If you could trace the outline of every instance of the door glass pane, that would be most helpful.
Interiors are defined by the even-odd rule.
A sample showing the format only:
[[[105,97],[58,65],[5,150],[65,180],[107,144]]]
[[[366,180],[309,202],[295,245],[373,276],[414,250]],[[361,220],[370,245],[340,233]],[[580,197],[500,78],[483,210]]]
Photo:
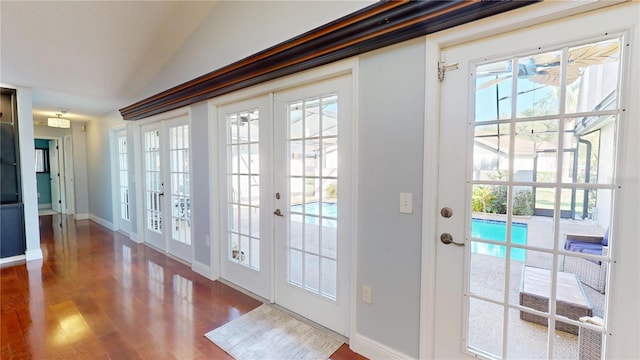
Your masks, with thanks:
[[[143,133],[144,143],[145,175],[146,211],[146,226],[148,230],[162,234],[162,187],[163,185],[160,180],[160,172],[161,168],[160,163],[160,134],[158,129],[153,129]]]
[[[256,270],[260,270],[260,174],[259,111],[256,109],[227,114],[226,121],[229,136],[227,142],[228,200],[228,211],[229,224],[228,231],[229,251],[228,258],[233,261]]]
[[[338,121],[337,116],[338,96],[334,94],[294,101],[288,105],[289,133],[288,141],[289,197],[289,214],[288,218],[289,234],[287,252],[289,259],[289,282],[306,290],[332,300],[337,300],[337,246],[339,240],[337,234],[338,182]]]
[[[170,164],[171,193],[172,215],[172,240],[191,246],[191,206],[189,176],[189,126],[187,124],[169,128],[170,146],[169,152]]]
[[[469,351],[491,357],[530,358],[576,358],[582,350],[578,334],[590,331],[602,347],[602,333],[606,332],[606,309],[609,279],[610,248],[615,245],[615,229],[611,228],[617,125],[620,109],[618,102],[620,39],[608,39],[476,65],[476,71],[473,131],[473,147],[469,202],[471,209],[467,272],[467,345]],[[513,101],[506,110],[506,101]],[[594,330],[586,324],[596,324]]]

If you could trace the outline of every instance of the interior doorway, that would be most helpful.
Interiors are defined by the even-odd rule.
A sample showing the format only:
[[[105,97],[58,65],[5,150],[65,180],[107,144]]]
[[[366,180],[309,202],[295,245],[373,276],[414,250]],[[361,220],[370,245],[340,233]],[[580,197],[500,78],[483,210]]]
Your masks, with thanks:
[[[71,136],[63,138],[41,136],[36,138],[34,142],[36,158],[36,173],[38,196],[38,203],[39,215],[64,214],[74,214],[74,209],[73,173],[72,166],[72,154],[71,149],[72,143]]]

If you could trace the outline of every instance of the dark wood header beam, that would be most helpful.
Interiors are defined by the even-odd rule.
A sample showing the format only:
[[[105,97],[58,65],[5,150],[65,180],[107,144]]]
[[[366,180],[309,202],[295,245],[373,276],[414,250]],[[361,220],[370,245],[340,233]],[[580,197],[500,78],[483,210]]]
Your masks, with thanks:
[[[382,1],[224,67],[135,103],[119,110],[125,120],[137,120],[209,99],[234,91],[298,72],[354,56],[417,37],[463,24],[537,2],[537,0],[522,0],[482,1],[478,0],[434,1]]]

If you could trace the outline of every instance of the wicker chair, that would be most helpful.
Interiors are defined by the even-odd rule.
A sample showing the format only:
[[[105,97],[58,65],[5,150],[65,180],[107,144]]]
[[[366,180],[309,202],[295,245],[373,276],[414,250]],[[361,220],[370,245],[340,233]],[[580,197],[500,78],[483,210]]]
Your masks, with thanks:
[[[602,359],[602,353],[603,333],[601,332],[584,327],[580,327],[578,338],[578,360],[598,360]],[[590,317],[586,316],[579,319],[580,322],[585,323],[590,323],[599,326],[603,326],[603,320],[598,317]]]
[[[563,271],[574,273],[578,275],[582,283],[602,293],[605,292],[607,273],[607,263],[604,262],[566,255],[563,262]],[[567,235],[564,247],[567,251],[579,254],[586,254],[607,256],[608,252],[608,230],[603,236]]]

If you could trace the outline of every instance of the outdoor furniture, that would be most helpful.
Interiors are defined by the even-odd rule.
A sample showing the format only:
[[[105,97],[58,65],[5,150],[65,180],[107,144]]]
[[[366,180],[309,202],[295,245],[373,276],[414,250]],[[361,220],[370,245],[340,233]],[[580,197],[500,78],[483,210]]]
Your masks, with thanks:
[[[575,273],[558,272],[557,276],[556,307],[556,314],[574,320],[578,320],[584,316],[592,316],[593,310],[586,296],[579,280]],[[551,289],[550,282],[550,270],[535,267],[527,265],[523,265],[522,270],[520,294],[519,295],[519,304],[543,312],[549,312],[549,294]],[[520,319],[536,323],[541,325],[548,326],[548,319],[544,317],[532,314],[524,311],[520,311]],[[578,326],[556,321],[555,329],[578,335]]]
[[[586,285],[602,293],[606,292],[605,291],[607,272],[607,263],[596,260],[592,260],[568,255],[564,257],[563,266],[563,271],[577,274],[582,282]],[[603,236],[571,235],[567,234],[564,249],[568,251],[581,254],[604,255],[608,255],[608,228]]]
[[[602,359],[602,347],[603,333],[595,330],[581,327],[579,331],[578,340],[578,360],[598,360]],[[590,323],[599,326],[603,326],[603,319],[595,316],[593,317],[582,317],[578,320],[583,323]]]

